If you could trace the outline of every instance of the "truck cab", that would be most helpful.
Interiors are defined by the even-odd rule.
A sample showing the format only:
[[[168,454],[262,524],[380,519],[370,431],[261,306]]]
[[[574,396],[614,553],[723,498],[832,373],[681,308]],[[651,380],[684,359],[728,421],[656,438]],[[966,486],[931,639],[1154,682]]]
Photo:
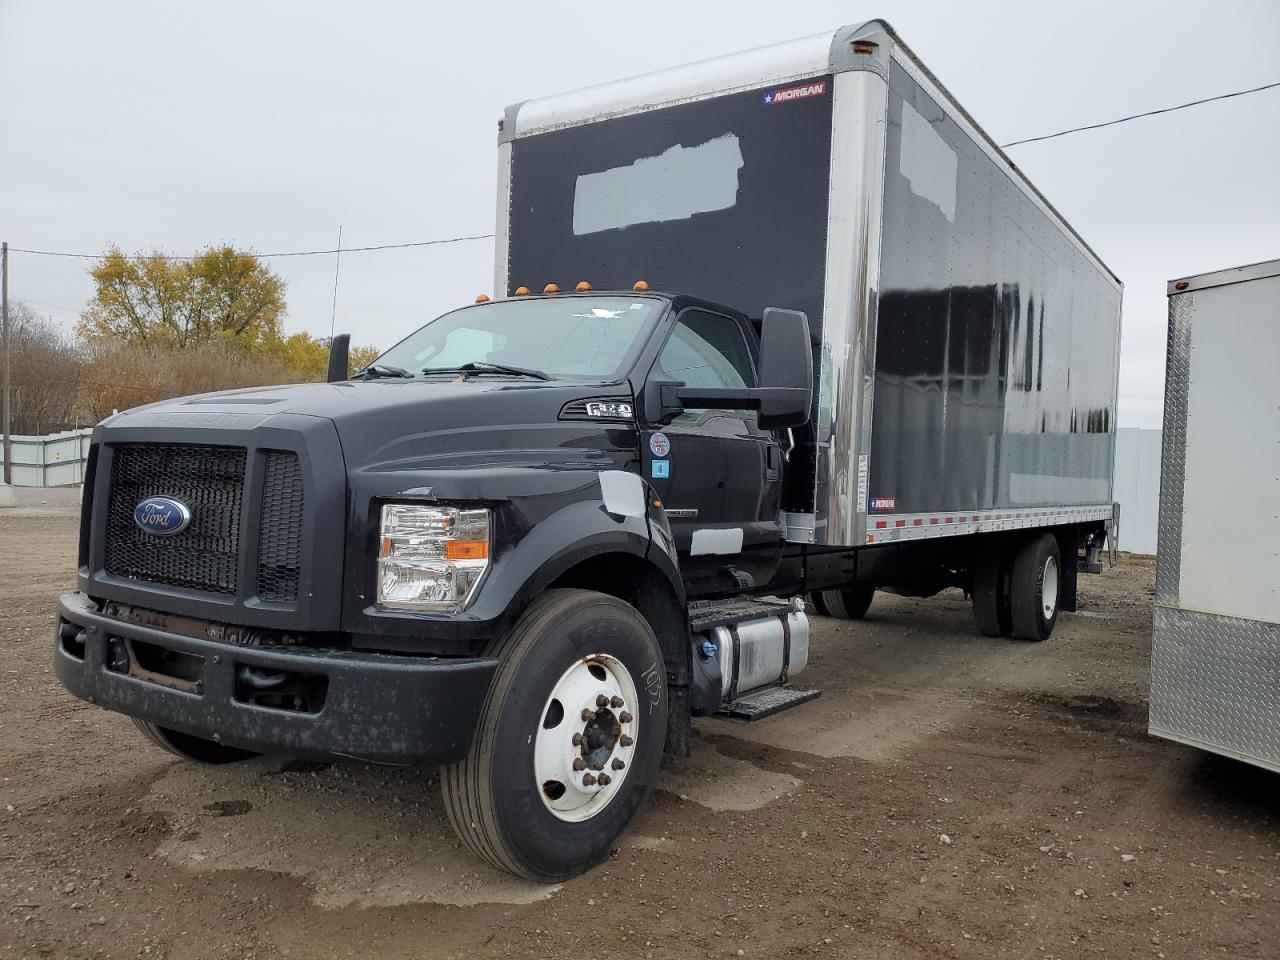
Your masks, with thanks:
[[[353,377],[322,384],[240,390],[157,403],[111,417],[95,430],[80,541],[79,591],[59,600],[57,674],[72,693],[133,716],[148,738],[189,759],[222,762],[264,753],[416,764],[475,765],[485,720],[510,707],[559,747],[542,746],[536,788],[557,826],[620,790],[637,801],[649,788],[663,752],[681,752],[691,711],[721,706],[719,664],[708,664],[717,689],[693,705],[689,604],[768,592],[784,560],[780,505],[792,429],[808,420],[812,398],[811,339],[803,313],[771,308],[757,321],[723,304],[644,289],[513,296],[453,310],[421,327]],[[595,841],[565,857],[554,829],[537,859],[505,862],[514,871],[547,878],[582,868],[596,852]],[[558,665],[560,679],[502,675],[522,637],[531,657]],[[784,603],[739,620],[796,621],[791,673],[803,667],[802,615]],[[786,664],[742,666],[737,686],[742,692],[785,678]],[[452,779],[452,809],[474,800],[462,774]]]

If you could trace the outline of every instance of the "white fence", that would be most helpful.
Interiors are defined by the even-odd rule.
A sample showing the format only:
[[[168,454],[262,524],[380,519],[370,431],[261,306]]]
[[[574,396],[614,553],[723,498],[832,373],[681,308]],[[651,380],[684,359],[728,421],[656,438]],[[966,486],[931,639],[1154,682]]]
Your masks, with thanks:
[[[1118,540],[1120,549],[1128,552],[1154,555],[1156,551],[1161,461],[1162,431],[1153,429],[1120,428],[1117,433],[1114,496],[1120,507],[1120,530]]]
[[[49,487],[77,485],[83,482],[92,428],[84,429],[43,436],[11,436],[11,444],[13,459],[12,486],[35,487]]]

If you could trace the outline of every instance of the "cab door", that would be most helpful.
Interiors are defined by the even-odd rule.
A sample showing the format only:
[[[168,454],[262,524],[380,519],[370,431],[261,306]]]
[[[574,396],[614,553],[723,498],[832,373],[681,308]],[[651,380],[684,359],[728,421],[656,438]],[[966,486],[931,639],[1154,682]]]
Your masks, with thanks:
[[[754,410],[686,409],[666,425],[646,427],[642,455],[645,475],[663,502],[674,537],[689,596],[727,595],[749,591],[769,581],[780,562],[783,542],[781,524],[782,451],[775,433],[758,428]],[[745,320],[691,307],[680,313],[648,377],[696,387],[737,388],[756,386],[755,339]]]

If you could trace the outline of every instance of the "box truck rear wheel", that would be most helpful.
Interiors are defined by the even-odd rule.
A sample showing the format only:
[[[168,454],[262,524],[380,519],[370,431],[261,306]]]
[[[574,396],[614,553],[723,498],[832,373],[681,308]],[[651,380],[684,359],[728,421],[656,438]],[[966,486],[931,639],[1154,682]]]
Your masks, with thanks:
[[[822,616],[829,616],[831,615],[827,607],[821,591],[816,591],[809,594],[809,598],[814,608],[815,613]]]
[[[257,757],[256,753],[176,731],[136,718],[132,718],[134,723],[148,740],[170,753],[190,761],[210,765],[216,765],[236,762]]]
[[[828,615],[842,619],[862,619],[868,611],[874,597],[875,587],[867,584],[857,584],[847,589],[822,591],[822,599]]]
[[[1060,556],[1056,538],[1046,533],[1031,539],[1024,544],[1014,559],[1010,580],[1013,633],[1019,640],[1042,641],[1049,637],[1055,626],[1060,596]]]
[[[1012,613],[1010,599],[1010,576],[1008,558],[1004,551],[993,545],[975,560],[972,573],[972,602],[975,621],[981,633],[990,637],[1009,637],[1013,631]]]
[[[649,624],[633,607],[613,597],[592,591],[559,589],[541,595],[491,653],[500,660],[466,758],[441,770],[445,807],[458,836],[474,853],[501,869],[535,880],[553,882],[575,876],[606,858],[648,796],[656,779],[666,734],[667,704],[665,667],[660,646]]]

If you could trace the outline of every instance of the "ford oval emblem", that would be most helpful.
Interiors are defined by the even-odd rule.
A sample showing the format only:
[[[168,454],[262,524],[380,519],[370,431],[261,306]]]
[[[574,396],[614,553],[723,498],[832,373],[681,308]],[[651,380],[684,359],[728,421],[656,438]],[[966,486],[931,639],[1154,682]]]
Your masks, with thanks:
[[[178,533],[187,528],[191,521],[192,515],[189,507],[181,501],[170,497],[157,496],[146,498],[137,504],[133,513],[135,525],[147,533],[159,536],[170,536]]]

